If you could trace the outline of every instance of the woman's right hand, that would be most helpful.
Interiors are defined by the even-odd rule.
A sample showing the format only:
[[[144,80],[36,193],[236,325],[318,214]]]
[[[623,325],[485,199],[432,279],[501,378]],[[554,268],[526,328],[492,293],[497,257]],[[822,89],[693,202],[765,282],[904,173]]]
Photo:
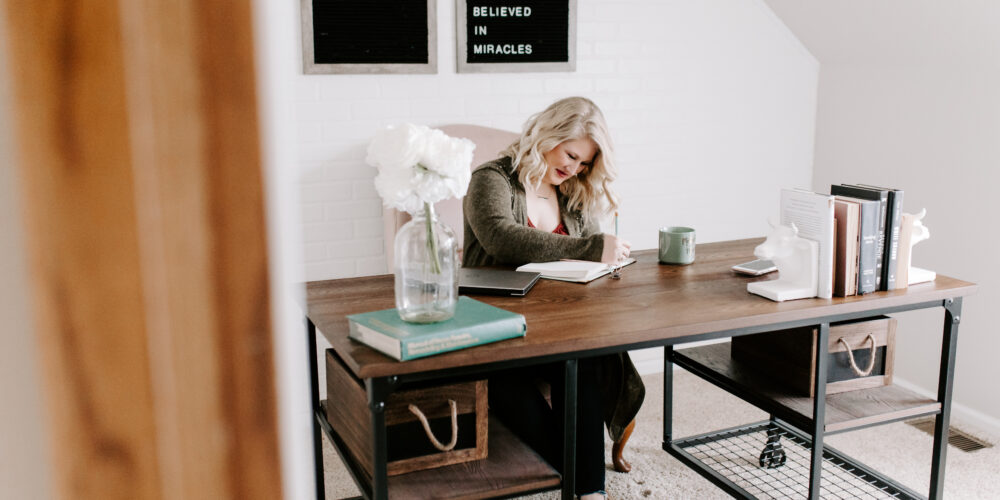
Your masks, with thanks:
[[[601,258],[601,262],[608,264],[615,264],[626,259],[629,256],[631,244],[627,241],[616,236],[608,234],[604,234],[604,245]]]

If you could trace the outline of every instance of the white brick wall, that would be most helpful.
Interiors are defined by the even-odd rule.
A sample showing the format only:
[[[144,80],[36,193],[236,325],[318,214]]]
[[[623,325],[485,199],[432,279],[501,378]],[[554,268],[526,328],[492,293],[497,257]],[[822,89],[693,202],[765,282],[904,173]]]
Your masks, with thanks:
[[[306,276],[310,280],[385,273],[380,200],[371,185],[375,171],[363,163],[367,142],[376,129],[390,123],[411,122],[432,125],[468,123],[518,130],[526,118],[562,96],[585,95],[599,104],[607,116],[617,147],[621,176],[616,186],[622,196],[621,231],[638,248],[655,248],[658,226],[687,224],[697,228],[699,242],[763,235],[767,217],[776,211],[778,187],[810,186],[818,64],[761,1],[578,0],[578,71],[571,73],[456,74],[454,1],[438,0],[438,75],[297,75],[294,82]]]

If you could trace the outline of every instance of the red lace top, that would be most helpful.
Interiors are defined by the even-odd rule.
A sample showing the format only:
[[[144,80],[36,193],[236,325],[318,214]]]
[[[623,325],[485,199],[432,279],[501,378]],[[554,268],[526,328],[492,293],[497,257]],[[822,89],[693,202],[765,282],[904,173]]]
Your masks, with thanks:
[[[554,234],[569,235],[568,230],[561,220],[559,224],[552,232]],[[527,226],[533,228],[537,228],[530,219],[527,219]]]

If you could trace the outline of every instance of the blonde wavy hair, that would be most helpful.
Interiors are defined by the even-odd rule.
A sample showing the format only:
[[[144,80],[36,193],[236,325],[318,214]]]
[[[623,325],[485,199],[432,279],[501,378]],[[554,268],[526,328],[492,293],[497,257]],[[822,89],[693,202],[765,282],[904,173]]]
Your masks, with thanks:
[[[510,156],[514,167],[523,185],[539,186],[547,170],[543,155],[567,140],[590,138],[598,146],[592,165],[560,184],[559,191],[568,198],[567,208],[578,210],[588,217],[595,217],[601,212],[609,213],[618,208],[618,198],[610,184],[618,177],[613,155],[613,146],[604,116],[595,103],[585,97],[569,97],[557,101],[541,112],[531,116],[525,124],[521,137],[502,152],[501,156]]]

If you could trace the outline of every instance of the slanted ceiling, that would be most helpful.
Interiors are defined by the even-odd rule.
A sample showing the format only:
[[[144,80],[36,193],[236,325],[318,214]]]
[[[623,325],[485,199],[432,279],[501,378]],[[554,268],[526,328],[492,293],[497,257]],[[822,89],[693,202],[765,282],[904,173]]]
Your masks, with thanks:
[[[776,0],[764,0],[778,16],[822,64],[849,64],[914,65],[923,63],[1000,65],[1000,3],[995,0]]]

